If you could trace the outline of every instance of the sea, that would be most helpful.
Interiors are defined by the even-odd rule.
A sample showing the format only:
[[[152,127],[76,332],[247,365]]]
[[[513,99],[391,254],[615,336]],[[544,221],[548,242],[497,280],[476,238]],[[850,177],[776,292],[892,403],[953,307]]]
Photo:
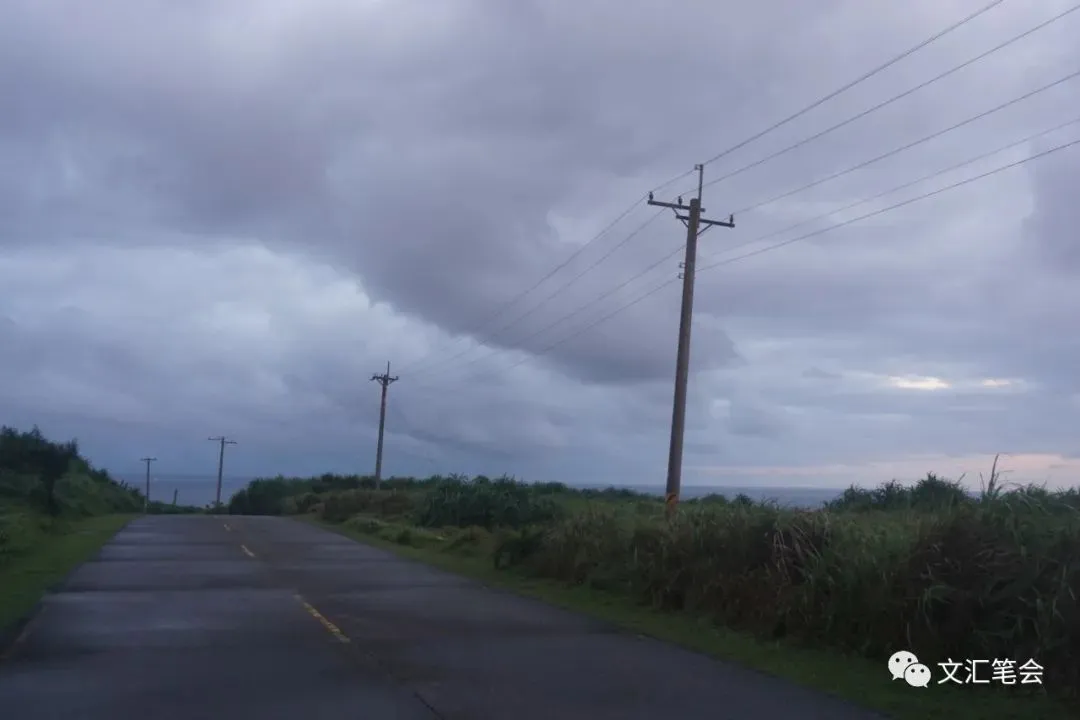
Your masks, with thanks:
[[[808,509],[817,508],[836,498],[843,492],[843,488],[745,486],[708,486],[692,485],[682,487],[681,498],[690,499],[712,494],[720,494],[730,499],[742,493],[755,501],[774,501],[781,506]],[[175,495],[178,505],[211,506],[215,500],[217,481],[215,477],[184,475],[151,476],[150,495],[152,500],[171,503]],[[620,485],[584,484],[571,486],[586,489],[601,489],[612,487],[659,496],[664,495],[664,485]],[[249,476],[224,476],[222,482],[221,501],[227,503],[232,495],[245,487],[253,478]],[[145,477],[137,474],[116,474],[115,477],[141,489],[145,487]]]

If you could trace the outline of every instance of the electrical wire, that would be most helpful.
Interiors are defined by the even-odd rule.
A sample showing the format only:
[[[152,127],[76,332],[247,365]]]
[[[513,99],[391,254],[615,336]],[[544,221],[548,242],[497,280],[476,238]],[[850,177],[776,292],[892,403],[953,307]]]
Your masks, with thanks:
[[[695,274],[727,265],[807,239],[825,234],[853,224],[918,202],[990,177],[1035,160],[1080,144],[1080,138],[974,176],[872,212],[759,249],[703,266],[697,269]],[[506,371],[515,368],[534,358],[542,356],[654,295],[663,289],[678,282],[678,278],[670,278],[630,302],[619,306],[588,324],[536,351],[524,353],[524,357],[502,369]],[[1042,135],[1070,124],[1064,124],[1033,136]],[[965,163],[975,162],[976,158]],[[1000,152],[1008,147],[994,151]],[[948,171],[944,170],[934,175]]]
[[[1014,162],[918,196],[825,228],[814,231],[756,250],[698,268],[696,272],[699,273],[781,248],[803,240],[818,236],[832,231],[935,196],[989,177],[1039,158],[1080,144],[1080,138],[1071,142],[1060,145]]]
[[[641,278],[674,256],[683,251],[683,246],[681,245],[636,274],[585,304],[566,314],[559,317],[543,327],[519,339],[517,343],[522,344],[539,336],[575,317]],[[454,370],[459,371],[497,353],[499,348],[487,348],[487,353],[476,357],[458,366]],[[420,387],[426,387],[422,383]]]
[[[1006,145],[892,188],[779,230],[774,231],[705,257],[710,258],[777,236],[806,225],[918,184],[955,170],[1068,126],[1080,122],[1080,116],[1068,121],[1030,135]],[[656,268],[682,251],[684,246],[680,245],[639,272],[574,310],[557,318],[548,324],[518,340],[522,344],[539,336],[575,317],[646,275]],[[499,348],[487,348],[487,352],[468,361],[454,368],[457,372],[497,353]],[[864,218],[856,218],[853,222]],[[704,269],[699,267],[698,272]]]
[[[827,128],[752,162],[704,183],[703,187],[709,187],[739,175],[808,144],[902,99],[988,57],[993,54],[1057,22],[1080,9],[1080,2],[1025,31],[939,74],[841,121]],[[686,190],[683,194],[693,192],[694,188]]]
[[[636,228],[606,253],[558,288],[526,312],[508,321],[490,334],[476,345],[466,349],[456,355],[444,360],[448,363],[465,355],[493,340],[501,333],[519,323],[559,295],[589,272],[600,264],[642,232],[664,212],[662,210],[655,213],[647,220]],[[425,370],[418,370],[419,374]]]
[[[964,17],[887,61],[779,121],[710,158],[705,164],[714,162],[787,124],[881,72],[1001,4],[1005,0],[994,0],[988,4]],[[538,288],[575,259],[586,249],[605,235],[634,209],[645,198],[647,194],[620,213],[618,217],[566,259],[555,267],[528,289],[511,299],[497,311],[480,322],[475,333],[480,331]],[[651,192],[657,192],[694,173],[690,170],[675,176],[653,188]],[[404,371],[414,370],[423,365],[435,352],[405,365]],[[461,337],[459,341],[467,338]]]
[[[918,139],[845,169],[746,207],[735,211],[736,216],[765,206],[864,168],[870,165],[893,156],[963,127],[1060,85],[1079,76],[1080,70],[1076,70],[1060,78],[980,113]]]
[[[911,55],[1001,4],[1005,0],[996,0],[968,15],[864,74],[759,132],[730,147],[708,159],[703,164],[708,165],[736,151],[774,131],[874,76]]]
[[[504,304],[500,308],[477,325],[474,332],[478,333],[485,327],[542,285],[583,253],[586,249],[606,235],[620,222],[648,198],[647,193],[636,200],[598,233],[581,246],[562,262],[557,265],[533,285]],[[405,368],[399,368],[399,372],[417,368],[425,363],[428,359],[437,354],[433,351],[418,359],[406,364]],[[467,335],[456,339],[459,341],[467,339]]]
[[[908,90],[822,131],[755,162],[705,184],[710,186],[757,166],[832,132],[958,71],[1061,19],[1080,8],[1078,4],[1002,43]],[[933,36],[810,105],[758,134],[709,159],[707,163],[713,162],[807,112],[901,60],[998,5],[1003,0],[997,0],[940,31]],[[496,319],[568,265],[593,243],[605,235],[642,201],[638,200],[595,236],[525,291],[514,298],[481,323],[481,328]],[[551,300],[571,284],[605,260],[627,241],[627,239],[611,250],[564,286],[550,295],[522,316],[500,327],[493,335],[497,335]],[[434,365],[424,365],[427,357],[406,365],[406,370],[423,366],[418,372],[430,371],[434,367],[444,365],[448,361],[436,359]],[[689,175],[689,171],[671,179],[657,188],[661,188]],[[463,356],[478,347],[474,346],[455,354],[455,359]],[[478,343],[482,347],[487,340]]]
[[[848,204],[842,207],[755,238],[715,253],[704,255],[705,260],[777,236],[880,198],[937,177],[1068,126],[1080,122],[1080,116],[1068,121],[1030,135],[1006,145],[886,190]],[[519,345],[544,334],[561,324],[577,316],[648,274],[684,250],[682,243],[670,252],[661,257],[634,275],[570,312],[561,316],[544,326],[517,340]],[[468,361],[454,368],[459,371],[497,353],[498,349],[487,348],[487,352]],[[448,358],[445,364],[450,364],[455,358]]]
[[[830,218],[835,215],[927,181],[993,156],[1080,122],[1080,115],[1065,122],[1032,134],[990,151],[975,156],[894,187],[791,225],[726,248],[715,253],[702,254],[703,259],[709,259],[786,233],[812,223]]]

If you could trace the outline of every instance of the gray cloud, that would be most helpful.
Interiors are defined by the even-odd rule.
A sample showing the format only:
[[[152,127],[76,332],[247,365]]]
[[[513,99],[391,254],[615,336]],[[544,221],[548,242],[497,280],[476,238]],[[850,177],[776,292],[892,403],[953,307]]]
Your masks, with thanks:
[[[560,325],[538,332],[677,248],[683,227],[664,215],[575,283],[516,321],[650,217],[644,204],[551,280],[484,328],[482,321],[568,256],[646,190],[765,126],[970,11],[927,1],[888,9],[852,1],[715,8],[685,2],[659,9],[607,1],[584,10],[566,3],[348,3],[340,0],[165,4],[116,0],[105,10],[16,0],[0,10],[0,216],[0,397],[12,423],[47,419],[61,432],[78,432],[111,463],[144,452],[133,444],[171,448],[180,465],[202,455],[185,444],[222,431],[250,437],[238,460],[253,471],[369,465],[378,397],[368,378],[390,358],[403,377],[391,390],[388,453],[401,471],[498,468],[531,476],[649,482],[663,476],[678,312],[676,284],[570,340],[556,342],[676,275],[677,259]],[[898,462],[917,454],[1074,454],[1077,342],[1070,331],[1080,300],[1074,286],[1077,154],[1068,152],[784,248],[698,274],[687,462],[739,466]],[[712,217],[759,203],[962,120],[1076,69],[1075,17],[1070,18],[851,125],[706,189]],[[1066,84],[941,138],[828,183],[739,215],[735,230],[717,229],[701,238],[702,266],[739,253],[727,249],[1052,126],[1076,113],[1075,86]],[[754,162],[964,60],[1067,7],[1062,2],[1007,3],[830,103],[708,167],[711,180]],[[1078,137],[1076,127],[832,218],[842,221]],[[887,377],[940,376],[950,389],[889,388]],[[988,378],[1013,379],[1011,389],[978,386]],[[690,189],[687,177],[664,193]]]

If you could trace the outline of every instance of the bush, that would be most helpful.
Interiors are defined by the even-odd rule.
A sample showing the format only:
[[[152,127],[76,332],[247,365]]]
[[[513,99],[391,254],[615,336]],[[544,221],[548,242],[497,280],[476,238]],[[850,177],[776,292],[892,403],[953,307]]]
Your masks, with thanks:
[[[902,500],[888,487],[876,498],[891,511],[875,510],[860,504],[848,511],[791,511],[766,505],[713,503],[684,507],[673,520],[641,518],[596,508],[565,519],[540,534],[509,536],[496,552],[496,566],[517,565],[533,573],[571,583],[621,590],[658,609],[708,614],[727,625],[771,637],[790,636],[884,660],[897,649],[915,647],[932,657],[1037,659],[1046,669],[1048,683],[1060,689],[1080,687],[1080,516],[1072,507],[1073,497],[1019,491],[960,502],[950,492],[930,493],[944,509],[916,493]]]
[[[402,517],[408,514],[413,506],[412,497],[406,492],[398,490],[368,490],[360,489],[328,494],[323,502],[320,514],[323,519],[332,522],[340,522],[360,513],[374,514],[385,517]]]
[[[551,522],[559,516],[561,508],[550,498],[535,492],[526,484],[504,477],[493,481],[481,476],[471,481],[458,477],[442,479],[424,494],[414,514],[415,523],[423,527],[461,527],[476,526],[490,530],[499,527],[520,528],[533,524]]]
[[[135,512],[143,506],[143,495],[137,490],[114,480],[105,472],[95,468],[80,455],[77,441],[58,443],[47,440],[38,428],[23,433],[8,427],[0,427],[0,498],[30,507],[54,517],[95,515],[116,512]]]

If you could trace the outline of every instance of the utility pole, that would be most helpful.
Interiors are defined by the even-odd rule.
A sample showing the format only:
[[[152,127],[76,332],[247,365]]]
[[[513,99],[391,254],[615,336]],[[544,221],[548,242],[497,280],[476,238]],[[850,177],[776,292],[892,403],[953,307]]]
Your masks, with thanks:
[[[150,487],[151,463],[156,461],[156,458],[152,457],[145,457],[140,460],[146,464],[145,487],[144,512],[148,511],[150,496]]]
[[[673,514],[679,500],[687,395],[697,242],[700,235],[713,226],[734,227],[734,219],[732,215],[725,221],[706,220],[701,215],[705,208],[701,207],[704,165],[700,164],[695,166],[698,173],[698,188],[697,197],[690,200],[689,206],[684,204],[681,196],[675,204],[653,200],[653,193],[649,193],[648,204],[672,209],[676,217],[687,226],[687,239],[681,277],[683,281],[671,434],[665,496],[666,512],[669,517]]]
[[[374,374],[370,381],[377,381],[381,387],[381,400],[376,459],[375,474],[375,487],[379,490],[381,483],[382,459],[386,409],[387,405],[387,392],[389,385],[398,380],[399,378],[390,376],[390,364],[388,360],[386,371],[384,374]]]
[[[218,442],[220,444],[216,494],[215,509],[219,509],[221,505],[221,495],[223,475],[223,466],[225,445],[237,444],[236,441],[231,440],[224,436],[207,438],[210,441]]]
[[[173,497],[172,504],[174,507],[177,505],[178,493],[178,488],[174,488],[174,492]]]

